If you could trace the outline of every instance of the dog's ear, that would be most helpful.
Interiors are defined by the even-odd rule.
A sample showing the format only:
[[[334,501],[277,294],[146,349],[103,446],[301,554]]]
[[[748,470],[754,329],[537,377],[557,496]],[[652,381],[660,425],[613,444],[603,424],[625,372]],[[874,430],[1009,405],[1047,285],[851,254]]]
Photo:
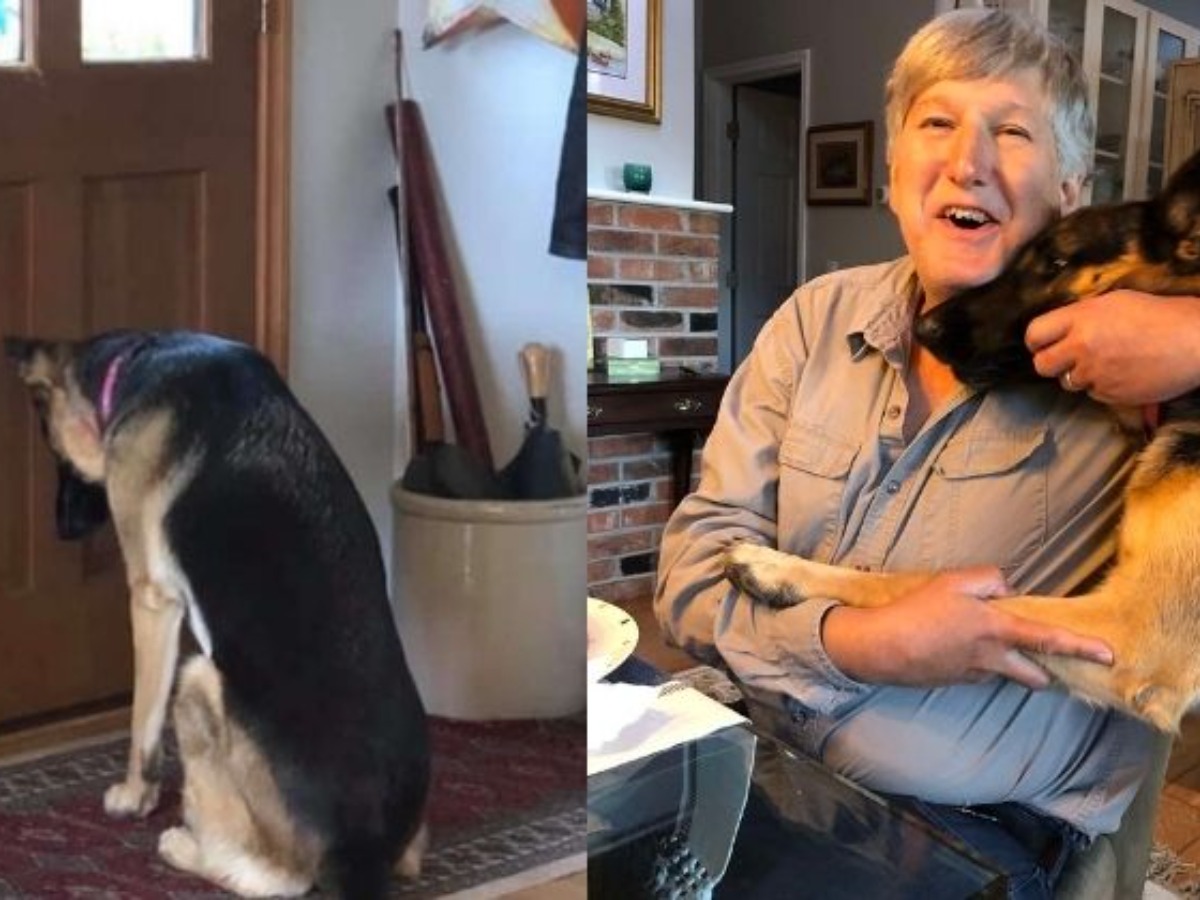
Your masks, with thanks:
[[[28,365],[37,351],[42,345],[41,341],[15,336],[4,337],[4,349],[6,358],[19,366]]]
[[[1183,264],[1190,272],[1200,259],[1200,197],[1197,193],[1185,194],[1181,193],[1164,198],[1166,224],[1169,229],[1172,246],[1172,254],[1177,262]]]
[[[70,346],[63,343],[13,336],[4,338],[5,356],[17,366],[18,374],[29,387],[40,386],[50,388],[64,384],[64,373],[71,356]]]
[[[58,488],[56,500],[56,525],[58,537],[63,540],[79,540],[99,529],[109,518],[109,510],[106,492],[102,486],[85,482],[66,462],[58,460]]]
[[[1169,234],[1167,249],[1179,271],[1191,274],[1200,269],[1200,153],[1196,153],[1182,164],[1171,177],[1157,200],[1160,220]]]

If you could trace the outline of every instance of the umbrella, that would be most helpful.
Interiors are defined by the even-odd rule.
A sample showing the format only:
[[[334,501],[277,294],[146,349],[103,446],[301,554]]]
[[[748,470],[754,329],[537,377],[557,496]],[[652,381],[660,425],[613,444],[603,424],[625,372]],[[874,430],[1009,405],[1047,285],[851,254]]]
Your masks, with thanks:
[[[520,361],[530,402],[530,410],[523,441],[516,455],[500,473],[500,479],[508,496],[515,499],[542,500],[573,496],[583,493],[585,488],[580,472],[580,459],[565,447],[560,433],[548,426],[546,401],[550,377],[550,352],[543,344],[529,342],[521,350]]]
[[[387,192],[392,205],[401,270],[407,281],[409,340],[417,453],[404,471],[400,486],[414,492],[458,499],[493,499],[502,496],[500,481],[493,470],[487,434],[461,319],[458,297],[450,271],[448,251],[439,220],[433,182],[433,165],[419,109],[413,101],[403,99],[402,73],[402,39],[398,30],[395,34],[396,102],[387,106],[386,115],[397,162],[398,180],[407,187],[403,198],[397,186]],[[442,413],[443,381],[458,443],[448,443]]]
[[[400,486],[412,492],[457,499],[495,499],[504,495],[501,483],[491,467],[468,449],[447,441],[442,410],[442,388],[433,344],[428,331],[424,308],[421,302],[421,281],[415,266],[409,266],[407,270],[409,307],[409,345],[412,358],[411,366],[417,452],[406,468]],[[398,192],[393,188],[388,192],[399,222]],[[398,228],[398,239],[402,240],[403,229]]]

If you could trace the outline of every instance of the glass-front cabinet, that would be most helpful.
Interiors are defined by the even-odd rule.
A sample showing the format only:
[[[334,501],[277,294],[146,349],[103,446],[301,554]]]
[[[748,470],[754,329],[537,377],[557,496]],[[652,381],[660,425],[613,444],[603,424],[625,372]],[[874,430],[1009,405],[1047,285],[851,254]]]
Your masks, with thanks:
[[[1178,59],[1200,57],[1200,29],[1192,28],[1166,16],[1152,11],[1149,15],[1148,46],[1150,54],[1146,104],[1143,111],[1142,131],[1148,136],[1148,151],[1144,174],[1145,196],[1156,193],[1164,183],[1165,135],[1168,112],[1167,102],[1168,72],[1170,64]]]
[[[1028,5],[1076,52],[1088,76],[1097,123],[1093,180],[1090,186],[1090,202],[1105,203],[1147,197],[1160,189],[1164,179],[1167,68],[1173,60],[1200,55],[1200,28],[1181,23],[1132,0],[1033,0]]]

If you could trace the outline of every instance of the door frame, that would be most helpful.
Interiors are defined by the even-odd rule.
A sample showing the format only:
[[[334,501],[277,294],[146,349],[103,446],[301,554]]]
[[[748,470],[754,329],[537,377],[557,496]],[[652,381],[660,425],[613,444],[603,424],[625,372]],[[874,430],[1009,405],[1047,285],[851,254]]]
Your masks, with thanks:
[[[258,51],[259,83],[257,107],[256,248],[255,343],[275,364],[286,379],[289,361],[290,329],[290,188],[291,166],[291,62],[294,13],[293,0],[261,0],[262,14]]]
[[[784,75],[798,74],[800,78],[798,175],[796,268],[800,284],[807,280],[807,208],[805,202],[805,137],[809,124],[811,51],[806,49],[754,58],[735,63],[705,69],[702,74],[701,196],[720,202],[731,202],[733,191],[733,157],[730,141],[726,139],[725,129],[733,114],[733,95],[735,86]],[[733,269],[733,241],[727,236],[721,242],[719,290],[719,321],[732,322],[732,294],[728,275]],[[733,352],[731,329],[721,329],[718,339],[718,359],[721,369],[731,369]],[[739,211],[735,203],[727,228],[732,228]]]

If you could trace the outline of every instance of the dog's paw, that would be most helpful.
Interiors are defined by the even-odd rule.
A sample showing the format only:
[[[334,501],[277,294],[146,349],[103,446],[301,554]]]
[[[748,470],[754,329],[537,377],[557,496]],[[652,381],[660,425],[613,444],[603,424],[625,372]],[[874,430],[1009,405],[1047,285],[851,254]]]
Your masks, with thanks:
[[[788,578],[785,564],[788,558],[780,552],[764,546],[747,542],[734,544],[723,556],[724,573],[736,587],[750,595],[755,600],[777,608],[791,607],[808,599]]]
[[[196,839],[186,827],[174,827],[163,831],[159,836],[158,845],[158,852],[161,858],[172,867],[186,871],[193,871],[199,863],[200,849]]]
[[[159,785],[156,783],[144,782],[122,782],[109,787],[104,796],[104,806],[106,814],[115,818],[145,817],[156,808],[159,798]]]
[[[405,848],[397,860],[393,870],[395,874],[407,879],[414,880],[420,877],[423,859],[429,843],[429,832],[427,824],[423,822],[420,826],[416,834]]]

